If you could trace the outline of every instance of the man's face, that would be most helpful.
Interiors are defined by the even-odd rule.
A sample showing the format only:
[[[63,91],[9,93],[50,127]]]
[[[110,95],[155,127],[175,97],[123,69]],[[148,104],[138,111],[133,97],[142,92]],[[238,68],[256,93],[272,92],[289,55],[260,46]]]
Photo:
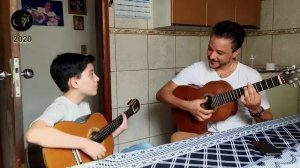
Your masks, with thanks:
[[[52,4],[49,2],[48,1],[45,5],[45,10],[50,11],[52,11]]]
[[[220,38],[213,36],[210,39],[208,46],[207,55],[208,60],[210,68],[217,69],[222,67],[225,65],[229,64],[237,55],[237,51],[233,52],[232,47],[231,41],[230,39]]]
[[[97,94],[98,85],[99,77],[95,74],[94,69],[94,67],[90,62],[85,69],[81,74],[80,78],[77,78],[76,81],[78,85],[78,89],[81,93],[82,94],[86,96],[93,96]]]

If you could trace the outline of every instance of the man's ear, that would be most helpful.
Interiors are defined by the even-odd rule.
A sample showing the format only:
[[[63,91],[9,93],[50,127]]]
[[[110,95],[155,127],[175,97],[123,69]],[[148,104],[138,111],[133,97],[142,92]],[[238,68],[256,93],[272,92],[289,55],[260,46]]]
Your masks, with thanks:
[[[75,77],[71,77],[68,82],[70,88],[78,88],[77,78]]]
[[[237,58],[237,57],[240,53],[241,52],[241,48],[237,49],[237,50],[233,52],[232,57],[233,58]]]

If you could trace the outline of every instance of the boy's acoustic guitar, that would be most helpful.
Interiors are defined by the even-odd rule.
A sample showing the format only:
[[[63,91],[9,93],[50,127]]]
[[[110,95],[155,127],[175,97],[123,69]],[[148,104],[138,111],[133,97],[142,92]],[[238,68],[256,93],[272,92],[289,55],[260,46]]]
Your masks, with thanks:
[[[120,115],[109,124],[107,122],[105,118],[102,114],[98,113],[94,113],[90,115],[82,117],[75,122],[65,121],[57,123],[54,127],[64,132],[74,135],[88,138],[94,141],[101,143],[105,146],[106,150],[106,157],[112,154],[114,150],[114,145],[113,138],[111,134],[120,126],[123,120],[122,115]],[[63,168],[80,164],[92,161],[93,160],[89,156],[77,149],[46,148],[33,144],[29,144],[27,149],[28,161],[30,168]],[[131,99],[128,103],[130,109],[124,112],[127,118],[131,117],[131,116],[139,111],[140,107],[139,101],[136,99]]]
[[[202,106],[206,109],[214,109],[214,112],[211,118],[202,122],[195,119],[189,112],[176,108],[172,108],[172,111],[178,131],[194,133],[201,134],[207,132],[207,126],[208,122],[213,122],[226,120],[230,116],[236,114],[237,110],[237,104],[236,100],[240,98],[243,93],[243,87],[233,90],[230,84],[225,81],[213,81],[206,84],[202,88],[197,88],[187,85],[179,86],[172,92],[175,96],[183,100],[191,100],[207,98],[207,102]],[[254,88],[259,92],[265,90],[284,84],[294,84],[295,87],[297,81],[300,85],[300,66],[293,66],[283,71],[280,75],[267,79],[261,81],[253,84]]]

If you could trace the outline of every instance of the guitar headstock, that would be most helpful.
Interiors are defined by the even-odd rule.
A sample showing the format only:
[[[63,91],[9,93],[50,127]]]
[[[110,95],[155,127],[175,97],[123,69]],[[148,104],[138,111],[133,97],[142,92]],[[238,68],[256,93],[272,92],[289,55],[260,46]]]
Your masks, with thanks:
[[[138,99],[130,99],[128,103],[126,104],[129,105],[129,109],[135,113],[137,113],[138,112],[140,108],[140,104]]]
[[[296,84],[297,81],[299,86],[300,84],[300,66],[298,65],[294,65],[290,67],[283,71],[284,72],[280,75],[282,79],[283,79],[285,84],[293,84],[295,88],[297,86],[297,82]]]

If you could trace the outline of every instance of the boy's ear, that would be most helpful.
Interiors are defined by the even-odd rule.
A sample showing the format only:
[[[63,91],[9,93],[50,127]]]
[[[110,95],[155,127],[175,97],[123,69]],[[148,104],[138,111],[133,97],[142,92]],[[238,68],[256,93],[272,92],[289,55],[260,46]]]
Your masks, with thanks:
[[[71,77],[73,78],[70,78],[68,83],[70,88],[78,88],[77,78],[75,77]]]

